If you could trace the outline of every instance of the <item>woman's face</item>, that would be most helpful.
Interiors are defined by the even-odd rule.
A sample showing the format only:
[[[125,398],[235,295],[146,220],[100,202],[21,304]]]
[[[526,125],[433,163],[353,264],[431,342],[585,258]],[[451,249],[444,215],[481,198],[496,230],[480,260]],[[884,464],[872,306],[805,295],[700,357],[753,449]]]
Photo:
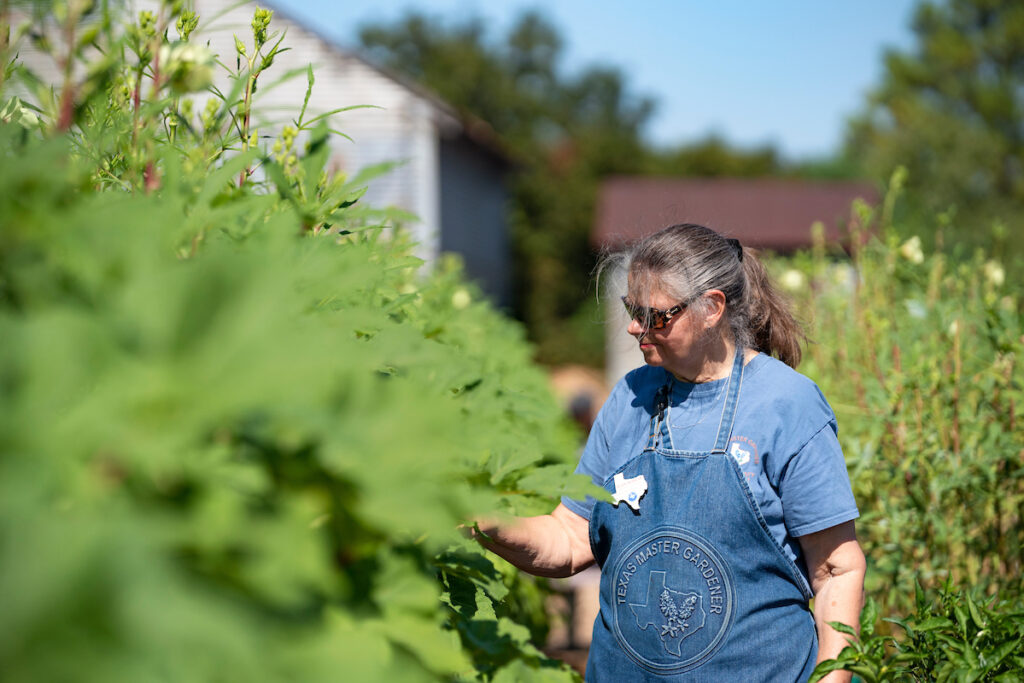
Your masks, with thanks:
[[[647,365],[663,367],[678,378],[690,382],[699,372],[702,366],[703,356],[699,351],[704,338],[705,331],[700,321],[691,308],[687,308],[672,317],[662,329],[648,329],[643,321],[635,319],[631,320],[627,328],[628,333],[636,338]],[[681,302],[656,289],[647,296],[647,301],[635,300],[633,293],[629,297],[630,302],[636,305],[668,310]]]

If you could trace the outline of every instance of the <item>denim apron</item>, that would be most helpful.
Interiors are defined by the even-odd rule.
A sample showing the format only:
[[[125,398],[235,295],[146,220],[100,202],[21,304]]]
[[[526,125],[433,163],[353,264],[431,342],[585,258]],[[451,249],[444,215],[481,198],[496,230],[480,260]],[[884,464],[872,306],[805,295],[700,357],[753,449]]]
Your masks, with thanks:
[[[726,453],[743,377],[743,350],[737,347],[716,440],[711,450],[685,450],[674,444],[668,418],[670,385],[660,388],[653,408],[647,446],[604,483],[608,491],[624,491],[621,503],[597,502],[590,523],[590,541],[601,572],[600,612],[595,623],[586,672],[587,681],[806,681],[815,666],[818,639],[807,601],[813,596],[804,576],[771,535],[737,463]]]

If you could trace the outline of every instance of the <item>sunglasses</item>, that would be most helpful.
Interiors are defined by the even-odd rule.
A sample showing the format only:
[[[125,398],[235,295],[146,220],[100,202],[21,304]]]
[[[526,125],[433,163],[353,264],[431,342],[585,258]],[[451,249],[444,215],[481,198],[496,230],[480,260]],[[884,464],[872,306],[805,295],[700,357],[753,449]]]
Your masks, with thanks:
[[[680,303],[666,310],[649,307],[638,306],[629,301],[626,296],[622,296],[621,299],[630,318],[639,322],[649,330],[656,330],[664,328],[671,319],[688,307],[689,302]]]

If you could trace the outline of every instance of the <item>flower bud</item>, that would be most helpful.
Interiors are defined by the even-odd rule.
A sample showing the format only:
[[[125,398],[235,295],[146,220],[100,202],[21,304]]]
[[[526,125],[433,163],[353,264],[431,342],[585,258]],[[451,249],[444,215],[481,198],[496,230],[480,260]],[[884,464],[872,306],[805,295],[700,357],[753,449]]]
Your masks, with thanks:
[[[181,94],[203,90],[213,82],[213,67],[215,63],[213,53],[206,47],[191,43],[179,42],[162,45],[159,54],[161,72],[166,76],[168,85],[174,93]]]
[[[197,28],[200,16],[191,10],[183,10],[176,22],[176,29],[182,41],[187,41],[193,31]]]
[[[464,288],[460,288],[453,293],[451,301],[452,305],[455,309],[461,310],[467,308],[472,301],[470,293]]]
[[[1005,272],[1001,264],[997,261],[993,260],[989,260],[984,264],[983,269],[984,276],[988,283],[994,287],[1001,287],[1005,280]]]
[[[800,291],[806,286],[806,277],[801,271],[794,269],[789,269],[782,274],[779,280],[780,285],[785,289],[792,292]]]
[[[921,245],[921,241],[919,237],[915,235],[904,242],[899,248],[899,252],[902,257],[914,264],[919,264],[923,262],[924,256]]]

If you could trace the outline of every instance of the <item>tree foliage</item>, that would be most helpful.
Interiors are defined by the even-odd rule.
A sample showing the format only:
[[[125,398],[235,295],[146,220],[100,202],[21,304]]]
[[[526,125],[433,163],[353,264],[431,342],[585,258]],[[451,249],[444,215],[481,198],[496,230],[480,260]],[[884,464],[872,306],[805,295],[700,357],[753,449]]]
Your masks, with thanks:
[[[952,237],[969,242],[1002,242],[1006,230],[993,223],[1011,224],[1020,218],[1024,194],[1024,40],[1024,6],[1013,0],[946,0],[921,3],[912,22],[917,44],[910,52],[891,51],[886,55],[884,80],[870,98],[866,112],[852,124],[847,144],[848,152],[879,180],[887,178],[898,165],[909,169],[908,202],[920,217],[956,208]],[[1024,247],[1024,239],[1015,231],[1009,242]]]

